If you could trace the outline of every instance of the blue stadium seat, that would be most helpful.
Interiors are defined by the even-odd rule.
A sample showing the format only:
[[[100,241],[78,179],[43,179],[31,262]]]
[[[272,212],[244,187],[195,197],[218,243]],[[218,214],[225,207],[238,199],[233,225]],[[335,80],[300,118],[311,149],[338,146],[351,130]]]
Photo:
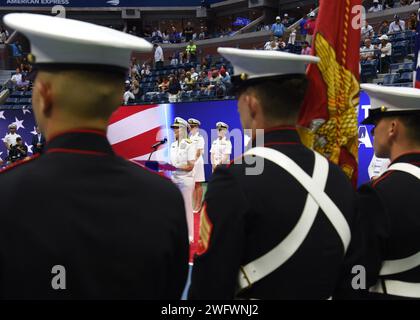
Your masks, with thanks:
[[[402,73],[398,80],[395,82],[400,83],[413,83],[413,72],[405,72],[403,73]]]
[[[393,42],[397,42],[404,41],[406,39],[405,34],[404,32],[400,32],[402,33],[397,33],[391,36],[391,41]]]
[[[17,98],[13,98],[9,97],[8,99],[7,97],[6,104],[10,105],[14,105],[18,104],[19,99]]]
[[[395,43],[392,48],[392,58],[395,59],[402,59],[406,57],[407,55],[407,53],[408,41],[401,41]]]
[[[407,63],[403,63],[401,67],[398,70],[399,73],[410,72],[412,72],[413,71],[415,67],[415,63],[411,62]]]
[[[32,104],[32,98],[20,98],[19,102],[20,104],[29,105],[27,104]]]
[[[389,74],[385,75],[384,79],[383,80],[383,85],[388,86],[392,85],[397,82],[400,76],[397,72],[396,74],[392,73],[394,74]]]
[[[22,91],[15,91],[11,93],[10,96],[12,98],[19,98],[23,96],[24,94],[24,92]]]

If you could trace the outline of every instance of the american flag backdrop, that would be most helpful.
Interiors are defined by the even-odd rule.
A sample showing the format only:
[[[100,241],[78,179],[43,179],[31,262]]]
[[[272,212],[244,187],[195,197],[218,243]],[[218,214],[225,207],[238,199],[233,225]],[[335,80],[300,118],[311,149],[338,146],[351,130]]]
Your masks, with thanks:
[[[164,138],[169,138],[170,133],[168,129],[171,125],[167,123],[168,119],[173,119],[170,115],[171,109],[170,105],[164,104],[152,105],[123,106],[116,110],[110,118],[107,134],[108,139],[116,153],[124,158],[132,160],[147,160],[151,151],[151,147],[155,142]],[[152,155],[151,159],[166,162],[168,161],[168,149],[165,145]]]
[[[35,127],[36,125],[32,109],[25,108],[18,110],[5,110],[0,108],[0,136],[1,140],[0,145],[0,157],[3,161],[7,156],[7,152],[3,142],[3,139],[8,132],[8,126],[13,123],[17,125],[17,134],[19,134],[28,148],[28,155],[31,156],[32,154],[32,138],[35,133],[36,135]]]

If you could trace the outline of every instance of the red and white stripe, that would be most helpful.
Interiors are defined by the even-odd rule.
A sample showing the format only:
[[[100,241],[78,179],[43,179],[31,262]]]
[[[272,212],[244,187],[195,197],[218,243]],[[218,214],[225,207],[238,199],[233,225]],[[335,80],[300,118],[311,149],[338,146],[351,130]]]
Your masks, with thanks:
[[[135,160],[146,160],[151,152],[151,146],[158,140],[164,137],[163,131],[165,127],[165,105],[145,105],[141,106],[121,106],[111,117],[108,127],[107,136],[116,154],[128,159]],[[166,145],[153,154],[152,160],[166,161]]]

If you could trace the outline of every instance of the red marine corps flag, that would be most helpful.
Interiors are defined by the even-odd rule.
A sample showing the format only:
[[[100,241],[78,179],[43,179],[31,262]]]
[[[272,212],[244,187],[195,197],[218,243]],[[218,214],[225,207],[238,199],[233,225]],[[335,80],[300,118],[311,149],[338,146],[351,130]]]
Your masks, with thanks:
[[[310,65],[308,69],[308,78],[310,82],[303,104],[298,124],[301,137],[304,144],[327,157],[331,161],[339,165],[351,180],[353,185],[357,186],[358,138],[357,109],[359,102],[359,59],[361,16],[361,0],[321,0],[312,46],[312,53],[321,59],[317,65]]]

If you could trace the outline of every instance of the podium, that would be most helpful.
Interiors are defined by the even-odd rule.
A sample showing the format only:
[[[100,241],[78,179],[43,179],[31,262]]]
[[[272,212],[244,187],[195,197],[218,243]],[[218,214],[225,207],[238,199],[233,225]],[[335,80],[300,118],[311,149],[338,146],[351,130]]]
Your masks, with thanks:
[[[154,172],[158,173],[163,176],[166,176],[165,173],[168,172],[176,171],[178,169],[172,165],[168,163],[159,161],[145,160],[134,160],[132,161],[147,169]]]

